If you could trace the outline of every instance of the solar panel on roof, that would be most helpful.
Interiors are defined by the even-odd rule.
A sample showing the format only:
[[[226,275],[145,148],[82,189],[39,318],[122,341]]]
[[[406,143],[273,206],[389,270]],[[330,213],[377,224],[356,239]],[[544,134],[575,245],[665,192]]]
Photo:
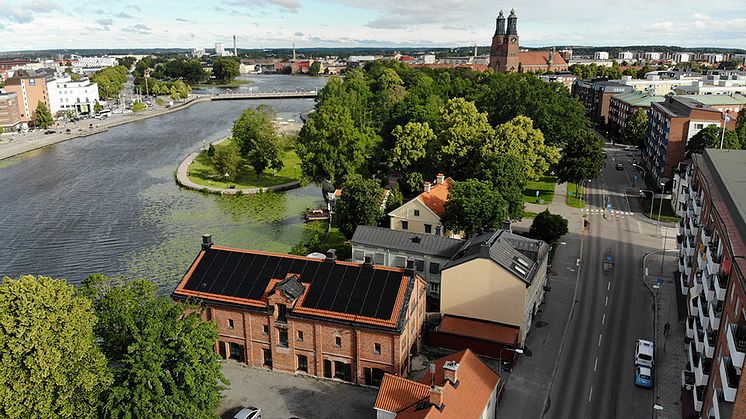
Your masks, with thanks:
[[[386,284],[382,292],[377,311],[374,317],[382,319],[387,319],[391,317],[392,312],[401,283],[401,275],[393,272],[388,272]]]
[[[327,310],[331,310],[339,287],[346,269],[347,268],[343,265],[334,264],[321,293],[317,305],[317,309]]]
[[[332,269],[332,264],[324,263],[314,267],[318,269],[315,273],[315,276],[311,282],[310,288],[304,301],[304,306],[311,308],[318,308],[321,297],[324,292],[325,287]],[[309,281],[312,278],[308,277],[305,281]]]
[[[337,289],[334,301],[331,307],[331,310],[337,312],[343,312],[348,313],[347,308],[348,302],[356,283],[360,268],[360,267],[345,266],[346,269],[344,274],[341,278]]]
[[[199,264],[195,268],[185,287],[187,290],[202,291],[207,290],[207,285],[203,285],[206,279],[206,273],[211,265],[215,255],[215,251],[208,251],[203,256]]]
[[[386,284],[386,279],[388,275],[388,271],[382,270],[376,270],[372,278],[370,287],[365,300],[363,304],[363,308],[360,314],[367,317],[376,317],[379,299]]]
[[[352,292],[347,308],[346,312],[352,314],[359,315],[362,309],[367,294],[369,289],[374,272],[374,270],[370,268],[362,268],[358,276],[357,284]]]
[[[224,269],[223,273],[226,278],[226,284],[223,290],[223,295],[238,296],[237,294],[243,281],[244,273],[242,266],[244,259],[251,256],[246,254],[236,252],[231,270]]]

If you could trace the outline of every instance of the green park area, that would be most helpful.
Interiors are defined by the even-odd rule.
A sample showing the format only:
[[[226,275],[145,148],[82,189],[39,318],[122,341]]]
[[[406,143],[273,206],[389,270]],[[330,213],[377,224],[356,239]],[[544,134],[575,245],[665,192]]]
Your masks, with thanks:
[[[274,186],[296,181],[301,177],[300,160],[296,153],[294,144],[290,143],[280,147],[279,159],[283,162],[283,167],[275,173],[269,170],[258,175],[252,166],[244,158],[240,158],[238,173],[234,180],[226,180],[224,175],[219,172],[207,149],[201,152],[188,169],[188,176],[190,180],[199,185],[222,188],[228,188],[232,186],[239,189]],[[214,145],[215,154],[219,154],[219,150],[229,146],[230,140]]]
[[[552,202],[553,198],[557,179],[556,176],[541,176],[538,180],[526,182],[526,183],[523,193],[523,199],[525,203],[548,204]]]
[[[662,222],[675,223],[679,221],[679,217],[675,214],[671,205],[671,199],[663,199],[661,205],[661,200],[656,199],[651,202],[652,198],[647,198],[640,199],[643,209],[643,214],[647,217],[653,220],[659,220],[659,210],[660,212],[660,221]],[[651,215],[651,204],[652,206],[652,218]]]
[[[577,208],[583,208],[585,205],[585,190],[584,186],[569,182],[567,185],[567,190],[566,205]]]
[[[304,228],[303,237],[300,243],[292,248],[289,253],[300,255],[307,255],[314,252],[324,253],[330,249],[336,249],[337,259],[346,260],[352,257],[352,250],[350,242],[339,229],[334,227],[330,228],[327,221],[314,221],[306,224]]]

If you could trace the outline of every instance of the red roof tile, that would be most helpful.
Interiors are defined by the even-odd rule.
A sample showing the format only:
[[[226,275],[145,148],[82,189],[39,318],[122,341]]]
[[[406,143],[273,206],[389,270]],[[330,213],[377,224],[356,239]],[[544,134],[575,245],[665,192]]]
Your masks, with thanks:
[[[440,332],[486,340],[506,344],[515,344],[518,342],[519,328],[511,326],[503,325],[491,322],[448,315],[444,315],[438,330]]]
[[[429,192],[422,192],[417,198],[441,218],[443,216],[445,203],[447,199],[449,191],[455,182],[452,178],[447,177],[442,184],[436,184],[432,186]]]
[[[409,380],[403,377],[393,375],[386,373],[379,389],[378,395],[374,405],[376,409],[380,409],[392,413],[396,413],[409,407],[424,399],[429,397],[430,389],[429,385]]]
[[[549,60],[549,56],[552,51],[520,51],[519,54],[519,61],[523,66],[530,65],[548,65]],[[554,51],[553,62],[552,66],[566,66],[567,64],[563,57],[558,53]]]

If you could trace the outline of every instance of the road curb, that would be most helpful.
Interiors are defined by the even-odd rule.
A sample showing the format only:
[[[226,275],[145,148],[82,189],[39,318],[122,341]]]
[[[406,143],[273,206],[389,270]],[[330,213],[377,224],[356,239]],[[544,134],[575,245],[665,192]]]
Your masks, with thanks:
[[[652,287],[647,283],[645,270],[647,263],[647,259],[650,255],[665,252],[664,250],[657,250],[646,253],[643,258],[642,265],[642,280],[644,284],[653,296],[654,302],[653,333],[652,341],[654,342],[656,353],[658,349],[657,334],[658,301],[657,295]],[[654,384],[653,389],[654,403],[657,403],[658,397],[658,388]],[[654,368],[654,382],[658,383],[658,368]],[[654,416],[657,417],[657,413],[654,412]]]
[[[562,354],[570,324],[573,317],[577,300],[577,296],[580,280],[580,274],[582,270],[582,263],[578,267],[576,278],[576,282],[570,311],[558,352],[552,371],[549,383],[547,395],[544,400],[541,412],[543,418],[546,414],[550,401],[551,393],[556,374]],[[583,259],[583,253],[584,239],[582,235],[581,236],[580,251],[579,258],[582,262]]]

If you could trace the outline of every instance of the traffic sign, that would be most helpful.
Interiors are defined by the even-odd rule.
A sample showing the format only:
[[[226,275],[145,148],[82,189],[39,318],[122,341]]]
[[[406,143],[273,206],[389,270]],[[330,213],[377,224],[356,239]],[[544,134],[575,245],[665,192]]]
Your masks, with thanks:
[[[664,281],[662,277],[657,277],[657,285],[659,286],[663,285]]]
[[[607,262],[612,262],[612,257],[613,256],[609,255],[607,257]]]

